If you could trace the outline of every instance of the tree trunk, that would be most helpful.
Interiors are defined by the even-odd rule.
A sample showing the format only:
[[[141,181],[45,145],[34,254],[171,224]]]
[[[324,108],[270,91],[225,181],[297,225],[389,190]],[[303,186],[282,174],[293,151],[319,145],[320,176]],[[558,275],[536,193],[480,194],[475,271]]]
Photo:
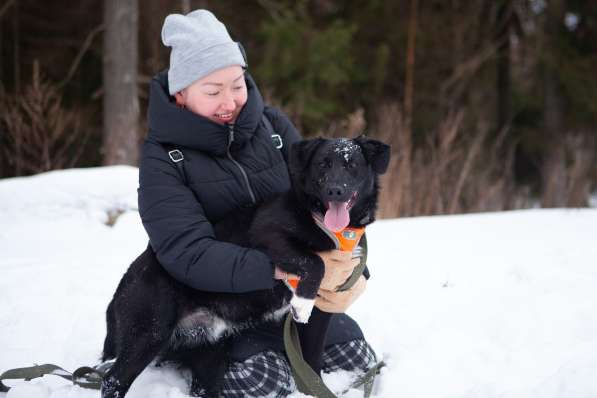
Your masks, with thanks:
[[[4,63],[2,59],[4,52],[4,45],[3,47],[4,40],[4,36],[3,31],[4,27],[3,22],[2,15],[0,15],[0,82],[4,82]],[[2,176],[1,171],[0,169],[0,176]],[[0,167],[3,167],[1,166],[2,162],[0,162]]]
[[[16,1],[14,5],[13,29],[14,45],[13,51],[14,85],[14,93],[21,93],[20,82],[21,78],[20,77],[21,64],[20,63],[20,41],[19,12],[19,5]]]
[[[137,165],[139,148],[138,141],[139,106],[137,84],[138,42],[138,5],[137,0],[105,0],[104,5],[104,23],[106,28],[104,34],[103,83],[104,87],[103,104],[103,165],[126,164]]]
[[[191,12],[191,4],[190,0],[181,0],[181,3],[182,13],[185,15]]]
[[[498,16],[498,30],[496,39],[498,43],[497,64],[497,131],[500,132],[506,125],[510,123],[511,113],[511,99],[510,60],[510,28],[512,16],[512,6],[510,1],[504,1],[499,5]]]
[[[397,208],[399,216],[412,215],[412,159],[412,130],[414,86],[414,71],[417,29],[418,25],[418,0],[411,0],[408,29],[405,83],[404,106],[404,117],[403,132],[399,136],[402,146],[402,155],[400,158],[399,168],[401,175],[401,184],[400,195]],[[401,113],[396,111],[389,114],[397,115]]]
[[[543,185],[542,196],[542,207],[566,207],[567,190],[566,185],[566,158],[564,134],[564,100],[560,82],[555,63],[555,54],[557,50],[555,43],[560,26],[563,22],[564,14],[564,0],[553,0],[548,5],[545,26],[546,39],[545,43],[550,48],[548,61],[544,72],[544,116],[543,114],[545,140],[546,144],[542,168],[542,181]]]
[[[405,127],[408,134],[411,134],[411,130],[413,106],[414,84],[414,71],[415,55],[417,26],[417,17],[418,0],[411,0],[410,5],[410,10],[408,28],[406,63],[405,87],[404,100],[404,113]]]

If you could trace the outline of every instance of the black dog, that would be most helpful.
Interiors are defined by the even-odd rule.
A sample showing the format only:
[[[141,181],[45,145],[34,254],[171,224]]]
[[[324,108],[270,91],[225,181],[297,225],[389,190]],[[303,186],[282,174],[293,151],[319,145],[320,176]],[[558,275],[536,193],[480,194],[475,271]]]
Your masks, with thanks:
[[[302,277],[293,295],[284,283],[277,283],[273,289],[240,294],[203,292],[192,289],[175,280],[160,265],[150,247],[134,261],[122,279],[107,310],[107,332],[102,360],[117,359],[102,383],[102,398],[123,398],[133,381],[153,359],[174,360],[192,371],[191,395],[217,396],[226,367],[231,334],[266,320],[280,319],[290,308],[295,320],[304,323],[309,319],[324,271],[324,264],[315,252],[333,249],[335,244],[313,220],[318,217],[331,231],[341,230],[348,226],[361,227],[374,222],[378,193],[378,176],[386,171],[389,161],[389,145],[362,136],[355,139],[314,139],[295,143],[291,149],[289,162],[292,190],[254,208],[241,209],[214,226],[218,239],[262,250],[283,270]],[[321,353],[330,315],[315,309],[308,325],[300,325],[299,332],[303,350],[310,352],[305,358],[313,368],[319,370]]]

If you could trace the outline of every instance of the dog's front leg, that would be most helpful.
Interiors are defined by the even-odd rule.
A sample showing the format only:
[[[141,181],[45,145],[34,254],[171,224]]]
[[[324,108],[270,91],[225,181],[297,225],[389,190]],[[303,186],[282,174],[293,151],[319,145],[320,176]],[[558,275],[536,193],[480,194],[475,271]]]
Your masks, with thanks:
[[[324,312],[315,307],[307,324],[297,324],[297,327],[303,358],[318,375],[322,367],[322,357],[327,333],[332,315],[331,313]]]
[[[302,352],[305,360],[318,375],[322,365],[322,355],[326,336],[332,314],[321,311],[313,306],[325,271],[325,267],[323,261],[319,256],[314,254],[306,255],[297,253],[294,257],[284,259],[289,263],[281,263],[280,268],[286,271],[297,275],[301,278],[290,302],[293,318],[297,323]]]
[[[321,258],[315,254],[306,254],[297,252],[295,253],[285,253],[285,256],[276,257],[280,260],[276,262],[283,271],[298,275],[300,279],[290,302],[292,314],[295,321],[301,323],[307,323],[311,314],[318,291],[325,272],[324,264]]]

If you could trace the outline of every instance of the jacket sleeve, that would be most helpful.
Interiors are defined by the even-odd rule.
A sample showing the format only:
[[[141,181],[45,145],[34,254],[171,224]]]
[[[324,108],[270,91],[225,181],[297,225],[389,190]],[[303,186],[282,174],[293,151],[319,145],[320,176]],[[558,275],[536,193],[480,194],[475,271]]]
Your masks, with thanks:
[[[272,288],[274,283],[273,274],[273,265],[267,255],[259,251],[216,240],[213,227],[206,217],[202,207],[190,188],[183,183],[182,177],[176,167],[160,144],[147,141],[143,147],[143,154],[140,164],[138,197],[140,217],[159,261],[169,274],[182,283],[198,290],[217,292],[237,293]]]
[[[281,150],[286,161],[288,161],[288,156],[290,148],[294,142],[302,140],[301,136],[298,132],[296,128],[285,114],[277,108],[271,107],[266,107],[264,111],[271,123],[275,131],[275,133],[281,136],[283,144]]]

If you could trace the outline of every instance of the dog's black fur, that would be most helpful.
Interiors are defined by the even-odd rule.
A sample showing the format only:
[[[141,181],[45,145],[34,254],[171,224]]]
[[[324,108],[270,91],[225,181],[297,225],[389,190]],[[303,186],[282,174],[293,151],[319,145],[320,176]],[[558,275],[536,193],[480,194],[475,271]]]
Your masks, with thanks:
[[[159,264],[152,249],[148,247],[132,264],[122,279],[107,310],[107,334],[104,345],[103,360],[117,359],[102,383],[102,398],[123,398],[133,381],[153,359],[174,360],[191,370],[192,376],[191,395],[217,396],[225,369],[228,364],[229,337],[232,333],[284,314],[293,295],[283,283],[276,283],[272,290],[237,294],[203,292],[192,289],[175,280]],[[351,202],[349,226],[360,227],[374,222],[378,191],[378,176],[386,171],[389,160],[389,146],[361,136],[353,140],[341,139],[331,140],[322,138],[297,142],[291,149],[289,162],[292,190],[254,208],[241,209],[214,226],[218,239],[262,250],[283,270],[302,277],[295,295],[314,300],[324,273],[324,263],[314,252],[334,249],[333,241],[313,222],[313,214],[323,215],[329,201]],[[325,333],[330,315],[315,309],[308,323],[299,325],[299,333],[307,361],[318,372]]]

